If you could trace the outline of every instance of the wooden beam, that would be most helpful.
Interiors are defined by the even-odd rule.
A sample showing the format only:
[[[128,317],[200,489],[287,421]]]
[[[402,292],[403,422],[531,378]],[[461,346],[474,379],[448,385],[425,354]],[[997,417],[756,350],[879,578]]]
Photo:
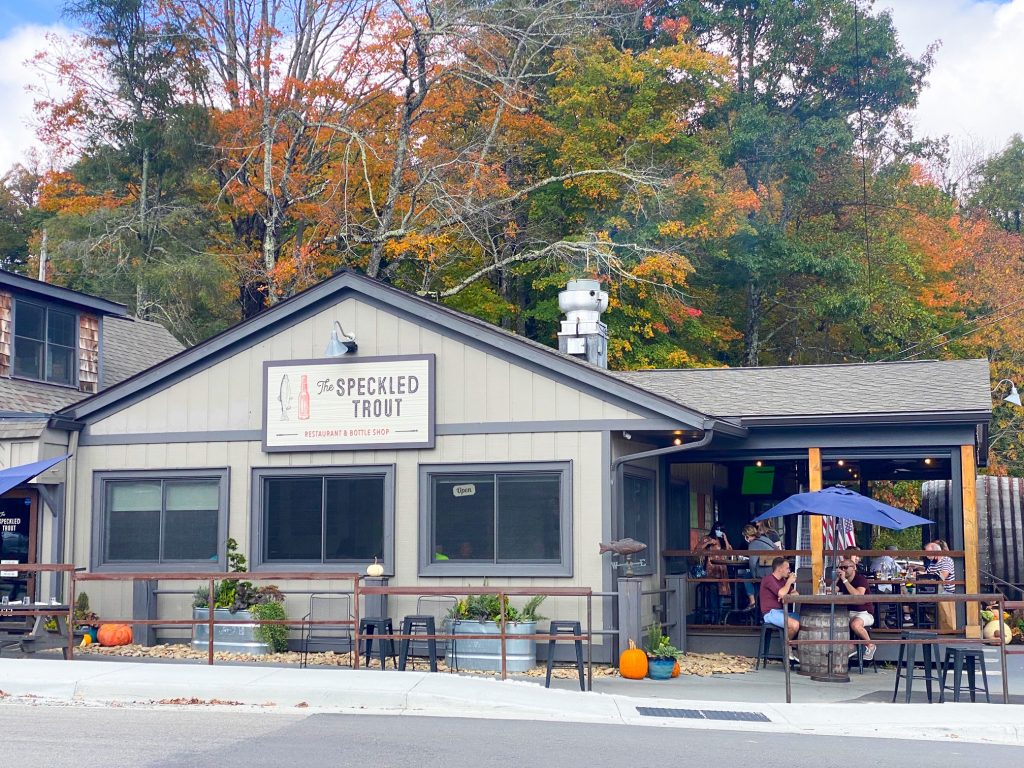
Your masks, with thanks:
[[[809,528],[811,555],[812,577],[812,592],[816,592],[824,574],[823,529],[823,518],[819,515],[809,515],[810,524]],[[821,452],[820,448],[813,447],[808,449],[809,490],[813,492],[822,490],[822,475]]]
[[[974,444],[961,445],[961,481],[964,557],[964,570],[965,590],[968,594],[972,593],[977,594],[980,589],[980,579],[978,541],[978,520],[976,500],[976,466]],[[977,602],[968,602],[966,610],[966,626],[965,630],[967,637],[979,638],[981,633],[979,606]]]

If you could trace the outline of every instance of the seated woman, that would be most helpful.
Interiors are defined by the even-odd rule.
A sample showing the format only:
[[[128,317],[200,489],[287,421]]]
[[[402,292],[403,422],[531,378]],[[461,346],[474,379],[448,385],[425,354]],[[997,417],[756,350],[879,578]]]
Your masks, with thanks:
[[[724,548],[731,551],[731,545],[718,523],[715,523],[699,543],[697,548],[708,553],[702,560],[702,564],[706,573],[706,578],[721,580],[716,583],[706,582],[712,588],[709,590],[714,624],[721,619],[721,607],[722,597],[727,597],[732,594],[731,583],[724,580],[729,578],[727,562],[720,554]]]

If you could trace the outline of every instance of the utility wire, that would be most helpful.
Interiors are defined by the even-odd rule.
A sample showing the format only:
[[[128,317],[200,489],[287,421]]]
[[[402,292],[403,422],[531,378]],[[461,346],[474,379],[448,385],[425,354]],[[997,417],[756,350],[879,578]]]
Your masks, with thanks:
[[[877,362],[887,362],[905,359],[916,355],[906,355],[911,351],[926,344],[932,339],[946,337],[959,331],[982,322],[1007,310],[1014,305],[1024,302],[1024,295],[989,312],[967,321],[949,330],[936,332],[926,339],[911,344]],[[928,349],[933,348],[929,345]]]

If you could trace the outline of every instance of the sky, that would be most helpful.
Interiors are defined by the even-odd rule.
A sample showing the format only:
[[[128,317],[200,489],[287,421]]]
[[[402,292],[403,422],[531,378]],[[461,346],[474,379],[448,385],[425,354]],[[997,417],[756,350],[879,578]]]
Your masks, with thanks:
[[[999,151],[1014,133],[1024,133],[1024,89],[1019,78],[1024,66],[1024,0],[874,0],[874,8],[890,10],[906,51],[919,57],[931,43],[940,43],[934,68],[913,117],[918,135],[934,137],[949,135],[954,146],[986,153]],[[31,126],[33,97],[24,91],[27,84],[36,82],[39,76],[23,63],[44,46],[47,32],[68,33],[69,25],[60,18],[64,0],[0,0],[0,95],[0,173],[22,160],[26,151],[37,144]]]

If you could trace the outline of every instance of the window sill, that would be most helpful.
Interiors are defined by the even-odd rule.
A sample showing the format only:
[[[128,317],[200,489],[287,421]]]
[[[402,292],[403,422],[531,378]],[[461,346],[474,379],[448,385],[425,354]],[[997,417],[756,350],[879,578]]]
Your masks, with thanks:
[[[420,566],[418,575],[422,577],[508,577],[515,578],[550,577],[569,578],[573,575],[571,566],[564,564],[515,564],[511,563],[495,564],[434,562]]]

